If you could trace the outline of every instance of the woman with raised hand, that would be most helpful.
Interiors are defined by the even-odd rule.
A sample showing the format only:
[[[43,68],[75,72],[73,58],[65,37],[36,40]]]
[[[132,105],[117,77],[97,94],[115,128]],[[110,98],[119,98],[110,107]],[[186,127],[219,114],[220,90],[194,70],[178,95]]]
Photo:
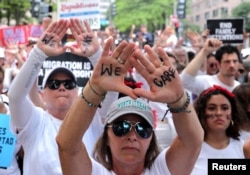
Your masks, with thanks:
[[[158,55],[149,46],[145,46],[145,50],[148,54],[147,58],[138,50],[134,50],[135,46],[133,43],[121,42],[110,56],[109,51],[112,44],[112,39],[109,39],[105,45],[102,55],[94,70],[88,85],[86,85],[81,94],[77,99],[69,111],[61,127],[57,137],[57,141],[61,163],[64,175],[91,174],[112,174],[125,175],[156,174],[160,175],[165,174],[189,174],[192,169],[198,155],[203,138],[203,132],[197,116],[190,101],[190,97],[185,92],[178,74],[174,66],[170,62],[166,54],[163,49],[159,48]],[[156,101],[168,104],[170,112],[172,112],[174,122],[178,135],[171,146],[160,153],[153,127],[153,115],[147,102],[138,97],[143,97],[149,100]],[[108,91],[115,91],[120,92],[129,96],[118,99],[110,106],[104,122],[104,129],[103,133],[97,142],[94,153],[94,159],[87,153],[85,145],[81,141],[82,136],[84,135],[92,120],[97,109],[101,104],[103,98]],[[132,89],[124,84],[124,77],[128,70],[133,65],[136,69],[147,81],[151,90],[137,89]],[[163,61],[158,58],[161,57]]]

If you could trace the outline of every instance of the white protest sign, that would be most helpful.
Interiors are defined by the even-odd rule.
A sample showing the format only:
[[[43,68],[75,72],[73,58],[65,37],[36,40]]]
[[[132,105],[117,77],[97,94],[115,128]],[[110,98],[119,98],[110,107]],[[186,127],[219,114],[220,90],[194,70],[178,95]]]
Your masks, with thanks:
[[[99,0],[58,0],[58,19],[65,19],[76,18],[81,20],[87,20],[92,30],[93,29],[100,29],[100,15]]]
[[[10,127],[10,116],[5,114],[0,114],[0,161],[0,167],[5,167],[5,168],[10,166],[13,158],[14,156],[14,151],[16,142],[16,138],[14,134],[11,132]]]

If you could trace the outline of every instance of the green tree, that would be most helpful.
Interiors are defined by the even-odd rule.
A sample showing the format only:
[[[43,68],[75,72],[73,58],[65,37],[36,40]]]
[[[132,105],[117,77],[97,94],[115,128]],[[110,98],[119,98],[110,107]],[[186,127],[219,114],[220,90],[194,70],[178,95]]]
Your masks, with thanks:
[[[30,0],[21,0],[23,1],[17,0],[0,0],[0,20],[2,20],[2,18],[6,18],[7,20],[7,25],[9,25],[11,19],[15,19],[17,25],[19,25],[21,23],[21,19],[24,18],[28,19],[25,17],[25,13],[31,8]]]
[[[113,21],[115,25],[121,32],[125,32],[130,30],[131,25],[134,24],[138,26],[141,24],[145,24],[148,26],[148,30],[152,32],[157,29],[162,28],[166,25],[166,20],[168,20],[170,15],[173,14],[173,6],[174,0],[125,0],[127,1],[121,0],[116,0],[116,15],[112,21]]]
[[[244,20],[244,26],[246,31],[249,32],[250,32],[250,2],[244,2],[242,3],[238,6],[233,9],[232,12],[232,16],[234,17],[243,18]]]

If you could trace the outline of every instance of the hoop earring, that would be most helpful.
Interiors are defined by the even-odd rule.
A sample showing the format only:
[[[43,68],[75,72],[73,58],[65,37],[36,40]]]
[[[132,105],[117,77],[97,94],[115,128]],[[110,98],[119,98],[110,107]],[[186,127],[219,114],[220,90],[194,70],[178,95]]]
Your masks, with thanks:
[[[233,126],[234,125],[234,121],[232,119],[231,121],[231,125]]]

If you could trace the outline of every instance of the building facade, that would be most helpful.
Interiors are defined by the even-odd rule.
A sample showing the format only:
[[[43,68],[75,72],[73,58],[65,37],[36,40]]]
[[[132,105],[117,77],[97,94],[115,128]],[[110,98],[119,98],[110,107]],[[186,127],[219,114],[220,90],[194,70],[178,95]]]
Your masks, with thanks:
[[[250,0],[192,0],[189,7],[190,7],[190,10],[187,16],[187,20],[196,25],[200,26],[200,27],[202,30],[206,28],[206,23],[207,19],[215,19],[230,18],[232,14],[232,10],[243,2],[250,2]]]

